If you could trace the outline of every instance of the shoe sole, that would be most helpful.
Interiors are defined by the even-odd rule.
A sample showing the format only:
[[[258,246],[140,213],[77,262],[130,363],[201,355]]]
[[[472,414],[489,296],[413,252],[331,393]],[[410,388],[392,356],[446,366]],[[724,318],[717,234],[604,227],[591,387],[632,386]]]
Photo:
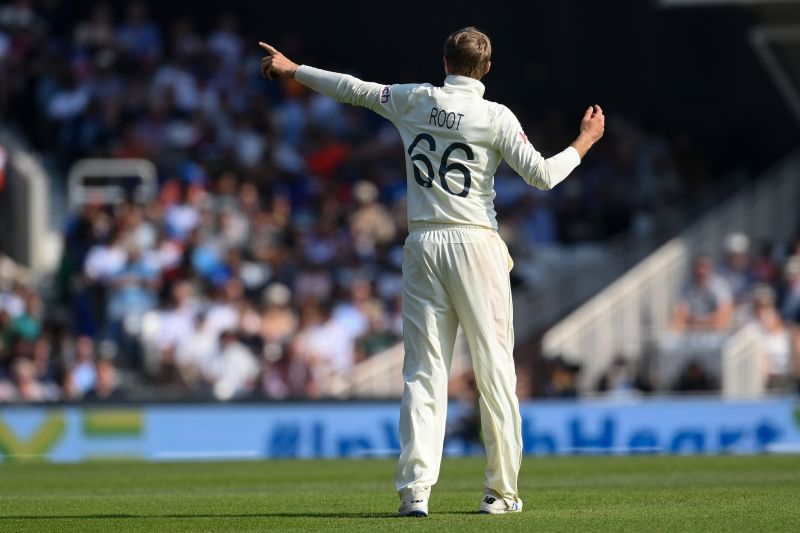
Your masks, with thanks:
[[[428,514],[422,511],[416,510],[415,510],[399,516],[406,517],[422,518],[428,516]]]
[[[523,508],[516,509],[494,510],[490,510],[482,507],[478,509],[478,514],[496,515],[507,514],[521,513]]]

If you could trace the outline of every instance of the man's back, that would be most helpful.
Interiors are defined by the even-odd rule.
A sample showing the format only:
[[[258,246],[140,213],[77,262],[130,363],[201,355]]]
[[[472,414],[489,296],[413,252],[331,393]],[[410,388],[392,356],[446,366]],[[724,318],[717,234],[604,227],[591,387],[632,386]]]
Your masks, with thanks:
[[[448,76],[443,87],[436,87],[429,84],[394,86],[384,90],[384,99],[398,98],[400,107],[405,99],[405,109],[398,114],[388,113],[401,134],[408,155],[406,159],[408,182],[408,217],[410,223],[428,223],[469,224],[493,228],[497,228],[493,203],[495,194],[493,189],[494,175],[501,157],[495,146],[495,128],[498,105],[483,99],[484,87],[480,81],[462,76]]]

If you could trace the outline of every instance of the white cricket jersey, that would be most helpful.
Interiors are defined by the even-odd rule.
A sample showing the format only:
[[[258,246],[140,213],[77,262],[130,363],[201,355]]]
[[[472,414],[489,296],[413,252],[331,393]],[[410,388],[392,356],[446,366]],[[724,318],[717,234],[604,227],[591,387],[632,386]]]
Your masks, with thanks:
[[[547,160],[531,145],[515,115],[505,106],[483,99],[485,86],[476,79],[455,75],[447,76],[443,88],[425,84],[384,85],[362,81],[352,76],[326,71],[303,65],[297,69],[296,80],[309,88],[344,103],[366,107],[391,121],[399,131],[406,149],[408,224],[417,223],[466,224],[498,229],[494,207],[494,174],[502,158],[531,185],[540,189],[550,189],[565,178],[581,162],[577,152],[572,146]]]

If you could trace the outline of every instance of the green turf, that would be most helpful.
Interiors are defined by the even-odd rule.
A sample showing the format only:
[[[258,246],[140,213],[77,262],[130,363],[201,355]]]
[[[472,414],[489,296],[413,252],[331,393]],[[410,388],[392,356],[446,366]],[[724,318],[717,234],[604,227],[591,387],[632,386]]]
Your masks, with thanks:
[[[444,462],[440,482],[434,489],[428,519],[396,518],[397,501],[392,486],[393,461],[383,460],[226,462],[216,463],[92,463],[80,465],[0,464],[0,531],[256,531],[337,529],[348,531],[624,531],[800,531],[800,456],[720,457],[590,457],[525,459],[520,484],[526,510],[520,515],[488,516],[475,514],[480,499],[483,462],[478,459],[449,459]]]

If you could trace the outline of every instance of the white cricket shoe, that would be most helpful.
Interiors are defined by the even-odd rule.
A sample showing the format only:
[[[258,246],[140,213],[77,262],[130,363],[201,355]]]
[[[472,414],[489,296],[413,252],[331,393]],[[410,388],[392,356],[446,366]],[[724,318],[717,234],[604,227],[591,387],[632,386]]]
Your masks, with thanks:
[[[406,501],[402,501],[398,513],[400,516],[415,517],[428,517],[428,500],[425,498],[418,498],[420,497]]]
[[[514,502],[509,506],[502,498],[499,498],[492,494],[485,494],[480,504],[479,513],[484,514],[501,514],[521,512],[523,507],[521,499]]]

